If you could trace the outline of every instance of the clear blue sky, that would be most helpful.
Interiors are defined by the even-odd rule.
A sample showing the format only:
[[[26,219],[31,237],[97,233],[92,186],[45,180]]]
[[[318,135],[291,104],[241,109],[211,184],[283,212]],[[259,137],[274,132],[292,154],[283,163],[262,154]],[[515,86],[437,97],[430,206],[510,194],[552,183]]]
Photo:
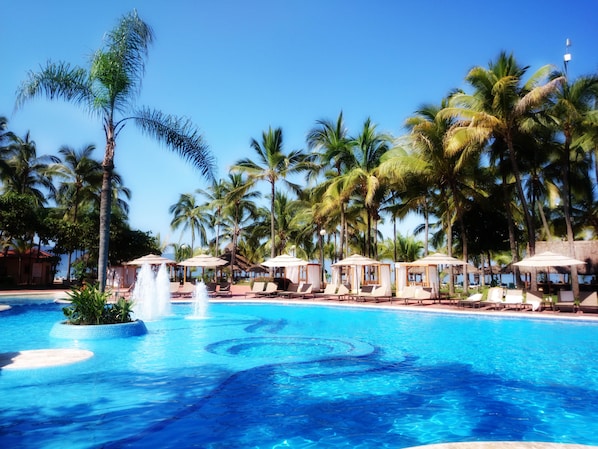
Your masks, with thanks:
[[[287,150],[305,148],[305,134],[319,118],[335,119],[342,109],[351,131],[357,133],[364,120],[370,116],[380,131],[401,135],[403,122],[421,103],[437,103],[454,87],[465,87],[462,80],[470,67],[486,64],[502,50],[513,52],[520,63],[531,66],[530,72],[548,63],[561,68],[566,38],[572,39],[570,76],[598,72],[598,0],[485,2],[464,0],[423,2],[360,0],[187,0],[155,1],[108,0],[93,2],[77,0],[53,1],[4,1],[0,26],[2,61],[0,73],[0,114],[9,117],[9,128],[22,136],[29,129],[40,154],[55,153],[62,144],[78,148],[93,142],[97,147],[95,158],[103,158],[104,137],[100,123],[72,105],[35,100],[13,113],[15,91],[28,70],[37,70],[46,60],[67,61],[87,68],[90,54],[101,46],[103,34],[114,26],[121,15],[135,8],[141,17],[154,28],[156,40],[150,52],[142,93],[137,104],[154,107],[168,113],[187,116],[197,124],[218,161],[218,177],[225,176],[232,162],[252,154],[248,143],[269,127],[282,127]],[[116,168],[133,194],[130,204],[130,220],[132,227],[161,234],[162,238],[177,243],[180,233],[171,231],[169,208],[181,194],[208,187],[200,175],[172,153],[130,126],[121,133],[116,147]],[[411,232],[416,222],[407,222],[400,229],[402,233]]]

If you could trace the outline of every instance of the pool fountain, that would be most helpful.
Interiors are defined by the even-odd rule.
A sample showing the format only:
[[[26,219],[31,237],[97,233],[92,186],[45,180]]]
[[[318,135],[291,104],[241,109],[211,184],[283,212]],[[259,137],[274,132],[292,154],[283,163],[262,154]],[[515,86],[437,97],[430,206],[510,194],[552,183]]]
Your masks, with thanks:
[[[146,321],[150,321],[158,319],[165,316],[170,315],[171,311],[168,273],[167,275],[165,263],[161,265],[156,276],[149,264],[143,264],[137,277],[132,295],[133,303],[134,301],[133,309],[135,318]]]
[[[189,317],[192,319],[203,319],[207,318],[207,314],[209,301],[208,296],[206,285],[203,281],[199,281],[196,285],[194,293],[193,308],[193,314]]]

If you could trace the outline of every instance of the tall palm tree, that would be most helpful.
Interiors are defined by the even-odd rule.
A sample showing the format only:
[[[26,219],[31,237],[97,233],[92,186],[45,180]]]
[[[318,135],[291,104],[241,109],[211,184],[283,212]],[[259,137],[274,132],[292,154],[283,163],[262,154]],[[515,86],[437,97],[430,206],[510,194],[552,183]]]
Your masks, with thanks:
[[[301,190],[300,186],[287,180],[288,176],[313,168],[312,157],[299,150],[294,150],[286,154],[283,147],[283,135],[281,127],[274,129],[270,128],[262,133],[261,143],[253,138],[250,145],[257,157],[257,162],[250,158],[245,158],[236,162],[232,169],[241,172],[246,173],[250,184],[260,181],[267,181],[270,185],[270,230],[271,244],[270,253],[272,258],[276,256],[276,244],[275,239],[276,233],[275,222],[276,224],[275,213],[276,185],[280,181],[297,194]]]
[[[135,100],[139,94],[149,47],[154,38],[153,30],[138,16],[136,10],[122,16],[114,28],[105,35],[104,46],[93,54],[88,69],[74,67],[64,62],[49,62],[38,72],[30,72],[18,91],[16,104],[19,108],[27,101],[41,96],[54,100],[66,100],[91,112],[102,121],[106,141],[103,162],[103,180],[101,196],[98,274],[101,292],[105,290],[109,242],[111,205],[112,179],[117,138],[127,122],[133,121],[146,134],[162,142],[197,167],[206,178],[212,178],[214,163],[205,143],[194,125],[189,121],[145,107],[135,108]]]
[[[341,110],[336,121],[328,120],[318,120],[315,126],[308,132],[307,139],[307,144],[310,149],[320,150],[319,156],[320,162],[319,168],[322,170],[327,170],[331,168],[330,172],[324,174],[327,179],[333,179],[343,174],[350,165],[353,160],[353,143],[343,119],[343,114]],[[339,205],[340,217],[340,224],[339,253],[341,257],[344,253],[345,239],[345,204],[342,200]]]
[[[519,133],[525,133],[525,123],[533,112],[545,104],[546,100],[562,81],[560,77],[544,83],[551,70],[551,66],[544,66],[537,71],[524,83],[523,78],[529,68],[519,65],[512,54],[501,52],[496,60],[490,63],[488,68],[478,66],[470,70],[465,79],[474,89],[474,94],[459,93],[453,96],[451,102],[457,108],[446,108],[447,113],[470,119],[467,126],[462,127],[452,140],[451,147],[457,149],[472,142],[480,143],[485,142],[492,138],[503,143],[515,182],[515,187],[523,212],[531,256],[535,253],[535,231],[533,218],[525,195],[515,142]],[[502,150],[503,145],[496,145],[491,148]]]
[[[559,85],[554,96],[554,103],[548,113],[554,119],[555,127],[563,136],[560,157],[563,211],[566,228],[566,233],[570,254],[575,258],[575,239],[572,221],[572,198],[571,189],[572,151],[576,150],[574,139],[581,140],[587,128],[587,119],[589,115],[597,113],[594,108],[598,97],[598,76],[581,76],[571,83],[563,73],[554,73],[553,78],[566,80]],[[574,265],[571,270],[572,289],[575,295],[579,296],[579,285],[577,273],[577,269]]]
[[[379,176],[378,167],[384,154],[389,150],[391,138],[387,134],[379,133],[376,129],[376,125],[372,123],[371,119],[367,118],[364,123],[360,134],[352,139],[355,150],[353,156],[346,173],[340,177],[344,185],[344,191],[359,196],[366,211],[366,232],[365,251],[369,257],[375,257],[376,248],[372,240],[372,222],[376,223],[380,219],[379,212],[380,204],[386,192],[386,186],[382,181],[383,177]]]

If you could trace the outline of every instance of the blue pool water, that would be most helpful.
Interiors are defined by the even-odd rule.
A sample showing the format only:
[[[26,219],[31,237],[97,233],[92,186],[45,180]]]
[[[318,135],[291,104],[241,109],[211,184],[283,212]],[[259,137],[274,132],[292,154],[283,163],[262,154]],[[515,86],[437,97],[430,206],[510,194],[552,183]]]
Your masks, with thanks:
[[[344,448],[398,448],[443,442],[493,440],[541,441],[598,445],[598,325],[593,323],[459,315],[302,305],[298,306],[212,303],[207,320],[190,320],[192,305],[174,305],[174,317],[147,323],[148,335],[123,339],[72,341],[49,337],[52,326],[62,319],[61,305],[15,305],[11,311],[0,313],[0,353],[43,348],[79,348],[94,351],[94,358],[70,366],[21,371],[0,370],[0,447],[53,448]]]

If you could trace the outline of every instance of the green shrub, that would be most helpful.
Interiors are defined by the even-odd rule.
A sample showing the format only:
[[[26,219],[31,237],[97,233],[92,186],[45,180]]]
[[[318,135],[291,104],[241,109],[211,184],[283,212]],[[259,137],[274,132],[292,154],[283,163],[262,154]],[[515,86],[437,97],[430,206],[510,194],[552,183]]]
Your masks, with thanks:
[[[132,303],[121,297],[115,304],[108,304],[109,293],[100,291],[97,285],[85,285],[81,287],[72,289],[68,294],[71,304],[67,307],[63,308],[63,312],[66,317],[69,324],[80,325],[90,325],[111,324],[131,322]]]

